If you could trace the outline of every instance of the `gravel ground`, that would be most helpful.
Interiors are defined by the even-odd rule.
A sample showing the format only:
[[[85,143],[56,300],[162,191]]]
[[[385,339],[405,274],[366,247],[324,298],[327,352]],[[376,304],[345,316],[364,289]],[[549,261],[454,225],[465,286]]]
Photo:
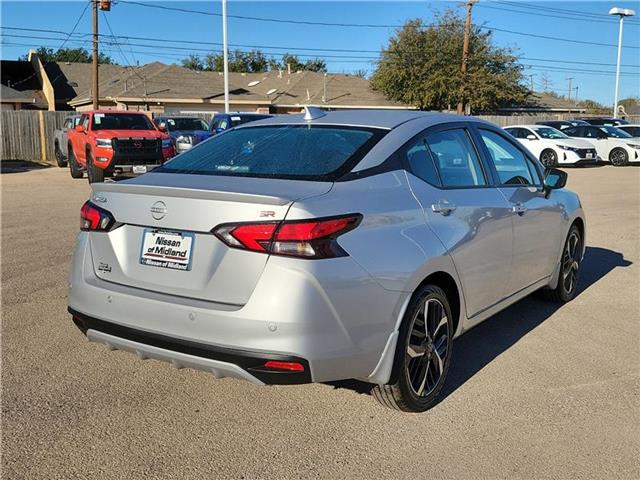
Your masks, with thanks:
[[[258,478],[544,478],[565,479],[640,478],[640,247],[640,168],[608,167],[570,170],[569,188],[580,192],[588,218],[588,246],[578,298],[562,308],[535,298],[525,299],[461,337],[454,343],[454,362],[439,405],[420,415],[394,412],[379,406],[360,384],[351,381],[330,385],[259,387],[234,379],[217,380],[203,372],[175,369],[161,362],[146,361],[87,342],[66,314],[66,278],[78,222],[79,208],[90,192],[86,180],[72,180],[66,170],[50,168],[2,174],[2,479],[80,478],[84,479],[173,478],[253,479]]]

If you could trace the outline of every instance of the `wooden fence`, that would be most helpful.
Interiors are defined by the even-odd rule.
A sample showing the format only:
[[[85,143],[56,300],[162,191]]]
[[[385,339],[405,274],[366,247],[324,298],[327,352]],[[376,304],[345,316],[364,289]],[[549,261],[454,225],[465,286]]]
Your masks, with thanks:
[[[0,160],[22,160],[55,163],[54,142],[54,131],[62,127],[65,119],[71,112],[27,111],[1,111],[0,116]]]
[[[0,111],[0,160],[16,160],[37,161],[55,164],[54,141],[54,130],[62,127],[65,117],[75,112],[31,111]],[[575,115],[539,115],[533,116],[515,115],[513,116],[480,116],[478,117],[500,126],[530,124],[540,121],[575,118]],[[211,113],[204,113],[194,115],[210,121]],[[627,119],[633,123],[640,123],[640,115]]]

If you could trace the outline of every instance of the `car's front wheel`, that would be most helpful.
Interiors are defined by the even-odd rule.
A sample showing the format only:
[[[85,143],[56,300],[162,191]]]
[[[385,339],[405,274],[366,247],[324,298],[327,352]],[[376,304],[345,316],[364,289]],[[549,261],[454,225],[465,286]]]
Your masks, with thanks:
[[[75,179],[82,178],[84,173],[77,163],[73,150],[70,145],[68,148],[68,159],[69,157],[68,163],[71,177]]]
[[[546,297],[550,300],[563,303],[568,302],[574,298],[576,294],[582,259],[583,245],[583,240],[580,230],[576,225],[572,225],[566,239],[561,259],[558,283],[555,289],[549,289],[544,291]]]
[[[451,359],[453,333],[453,322],[451,310],[446,294],[442,289],[434,285],[425,285],[418,290],[408,306],[399,334],[391,383],[384,385],[376,385],[372,391],[374,397],[385,406],[399,410],[410,412],[421,412],[431,408],[444,383]]]
[[[60,149],[58,142],[56,142],[55,145],[54,150],[56,161],[58,167],[63,168],[67,166],[67,161]]]
[[[86,158],[88,178],[89,183],[103,182],[105,177],[104,170],[100,168],[95,166],[92,155],[91,155],[90,151],[87,151]]]
[[[624,166],[628,164],[628,155],[626,151],[622,148],[616,148],[611,151],[609,158],[612,165],[617,166]]]
[[[546,149],[542,151],[540,156],[540,160],[545,168],[549,169],[557,167],[558,163],[558,159],[557,155],[555,151],[551,149]]]

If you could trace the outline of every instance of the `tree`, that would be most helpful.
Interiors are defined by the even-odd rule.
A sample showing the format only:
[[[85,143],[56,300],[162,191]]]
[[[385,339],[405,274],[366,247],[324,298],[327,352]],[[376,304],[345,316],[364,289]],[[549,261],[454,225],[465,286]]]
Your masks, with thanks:
[[[63,48],[56,51],[50,48],[44,47],[40,47],[35,51],[43,63],[53,62],[92,63],[92,53],[83,48]],[[101,64],[112,64],[113,62],[109,56],[99,52],[98,57],[98,62]],[[18,58],[24,61],[28,60],[28,54],[25,55]]]
[[[260,50],[255,49],[248,52],[240,50],[229,51],[228,66],[230,72],[255,73],[277,70],[287,70],[288,65],[293,72],[301,70],[321,72],[327,72],[326,63],[323,59],[317,58],[301,62],[297,56],[289,54],[284,54],[279,62],[275,57],[269,57]],[[218,71],[223,71],[223,54],[219,53],[207,54],[203,61],[198,56],[192,55],[180,61],[183,67],[195,70]]]
[[[353,76],[360,78],[365,79],[367,78],[368,72],[366,69],[359,69],[353,72]]]
[[[450,9],[437,16],[433,26],[426,26],[418,19],[409,21],[392,36],[387,47],[383,50],[371,79],[371,87],[385,94],[388,98],[426,109],[444,110],[458,103],[461,83],[460,67],[464,32],[464,20]],[[524,85],[524,77],[516,55],[510,49],[493,46],[491,32],[485,32],[477,26],[472,26],[466,80],[465,96],[474,111],[488,111],[504,106],[524,101],[530,92]]]
[[[181,65],[186,68],[193,70],[200,71],[204,70],[204,66],[202,60],[197,56],[192,54],[185,58],[181,60]]]

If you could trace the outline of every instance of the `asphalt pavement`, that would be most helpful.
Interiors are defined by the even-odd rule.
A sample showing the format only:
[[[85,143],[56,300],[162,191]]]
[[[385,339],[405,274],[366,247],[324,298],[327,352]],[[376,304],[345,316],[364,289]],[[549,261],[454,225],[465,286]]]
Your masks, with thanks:
[[[2,479],[132,479],[136,478],[281,479],[295,478],[458,479],[570,479],[640,479],[640,167],[569,169],[569,187],[580,193],[587,216],[587,248],[578,298],[562,307],[531,296],[470,331],[454,342],[454,360],[440,401],[429,413],[407,414],[384,409],[368,393],[366,385],[354,382],[300,386],[259,387],[234,379],[218,380],[204,372],[177,369],[153,360],[142,361],[131,355],[88,342],[73,324],[67,310],[67,275],[82,203],[89,195],[87,180],[71,180],[67,169],[20,169],[1,175],[2,345]]]

